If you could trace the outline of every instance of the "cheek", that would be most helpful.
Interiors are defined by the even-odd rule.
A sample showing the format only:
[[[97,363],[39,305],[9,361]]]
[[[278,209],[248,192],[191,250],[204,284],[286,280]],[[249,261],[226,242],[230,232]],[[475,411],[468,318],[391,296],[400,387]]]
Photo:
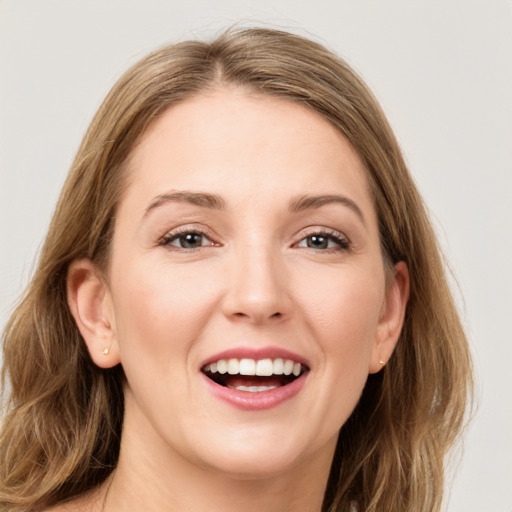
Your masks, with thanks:
[[[354,355],[360,353],[364,346],[372,344],[378,323],[384,295],[384,278],[379,266],[372,268],[353,268],[334,269],[328,273],[316,273],[311,281],[301,283],[303,308],[313,329],[315,329],[317,338],[322,340],[326,350],[330,352],[347,351]]]
[[[212,311],[216,306],[215,287],[210,274],[210,280],[204,279],[194,271],[186,271],[158,262],[149,262],[149,264],[132,264],[128,267],[117,266],[117,279],[111,280],[117,284],[113,291],[117,333],[124,365],[129,363],[126,358],[135,359],[145,354],[164,370],[169,368],[181,353],[186,354],[198,337]],[[120,280],[121,275],[127,276]]]
[[[330,425],[333,430],[339,428],[346,420],[358,401],[368,376],[370,360],[381,310],[384,293],[384,276],[377,265],[366,269],[346,268],[322,277],[317,274],[315,282],[305,283],[308,293],[303,295],[303,308],[308,328],[320,351],[320,366],[318,378],[323,382],[320,387],[324,398],[322,402],[325,409],[322,413],[325,418],[330,418]]]

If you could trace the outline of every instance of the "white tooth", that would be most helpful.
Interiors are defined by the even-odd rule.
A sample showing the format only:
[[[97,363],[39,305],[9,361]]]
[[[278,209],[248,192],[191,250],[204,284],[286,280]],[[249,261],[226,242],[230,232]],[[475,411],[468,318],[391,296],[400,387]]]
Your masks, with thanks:
[[[293,367],[293,375],[298,376],[300,375],[301,369],[301,364],[299,363],[295,363]]]
[[[239,360],[237,359],[229,359],[227,365],[227,370],[228,374],[233,375],[235,375],[239,373]]]
[[[274,360],[273,365],[273,374],[278,375],[282,375],[284,372],[284,363],[283,359],[279,358],[278,358]]]
[[[273,373],[273,363],[271,359],[261,359],[263,360],[258,360],[256,366],[256,375],[261,376],[271,376]]]
[[[259,392],[266,391],[273,389],[274,389],[278,386],[259,386],[258,389]]]
[[[284,373],[285,375],[289,375],[293,372],[294,362],[291,360],[285,360],[284,365]]]
[[[217,364],[216,362],[209,364],[209,371],[212,373],[216,373],[217,371]]]
[[[235,389],[239,391],[243,391],[250,392],[254,393],[267,391],[270,390],[274,389],[278,386],[245,386],[241,385],[239,386],[227,386],[231,389]]]
[[[252,359],[242,359],[240,360],[239,369],[239,373],[242,375],[255,375],[256,373],[256,362]]]
[[[223,359],[222,359],[217,362],[217,371],[221,374],[225,374],[227,371],[227,361]]]

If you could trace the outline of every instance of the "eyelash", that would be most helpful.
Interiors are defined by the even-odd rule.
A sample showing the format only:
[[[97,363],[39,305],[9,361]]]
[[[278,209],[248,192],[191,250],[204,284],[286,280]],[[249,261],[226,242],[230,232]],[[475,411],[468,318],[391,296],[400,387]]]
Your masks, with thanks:
[[[325,238],[329,241],[334,242],[338,247],[328,247],[323,249],[308,247],[315,251],[330,253],[332,252],[345,251],[349,250],[351,248],[351,244],[349,240],[345,236],[338,232],[331,230],[321,229],[312,231],[303,236],[296,246],[299,246],[300,243],[312,237]]]
[[[220,244],[214,243],[208,235],[205,230],[199,228],[195,229],[190,227],[186,227],[179,228],[163,236],[160,241],[158,245],[168,247],[174,250],[181,250],[192,251],[197,250],[201,248],[208,247],[217,246]],[[171,245],[175,241],[185,236],[186,235],[197,235],[203,237],[211,243],[193,248],[180,247]]]
[[[180,250],[191,251],[220,245],[212,240],[203,228],[194,229],[189,227],[182,227],[164,235],[161,239],[158,245],[173,248],[173,250]],[[293,244],[293,247],[305,248],[320,252],[328,253],[342,251],[346,251],[350,249],[351,245],[350,241],[343,235],[336,231],[321,229],[312,231],[301,238],[297,243]],[[208,244],[197,247],[190,248],[174,246],[171,243],[186,235],[195,235],[203,237],[210,242]],[[337,246],[322,248],[305,247],[298,245],[312,237],[325,238],[329,242],[333,242]]]

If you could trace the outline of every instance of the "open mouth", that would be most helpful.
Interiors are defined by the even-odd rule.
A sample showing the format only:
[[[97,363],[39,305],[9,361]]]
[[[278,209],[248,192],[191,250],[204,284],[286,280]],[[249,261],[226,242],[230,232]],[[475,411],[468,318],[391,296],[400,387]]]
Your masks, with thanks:
[[[216,383],[222,386],[240,391],[259,393],[271,390],[285,386],[293,382],[309,370],[307,366],[289,359],[275,358],[277,359],[245,359],[221,359],[206,365],[202,368],[202,372],[209,378]]]

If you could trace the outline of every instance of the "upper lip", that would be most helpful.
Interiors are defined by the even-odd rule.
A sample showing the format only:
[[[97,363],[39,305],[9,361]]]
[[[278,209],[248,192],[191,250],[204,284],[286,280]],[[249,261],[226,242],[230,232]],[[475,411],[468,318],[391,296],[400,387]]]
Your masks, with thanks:
[[[256,360],[269,359],[288,359],[301,364],[309,368],[309,363],[305,358],[298,354],[283,348],[271,346],[258,348],[244,347],[232,348],[215,354],[210,356],[201,363],[200,368],[223,359],[252,359]]]

